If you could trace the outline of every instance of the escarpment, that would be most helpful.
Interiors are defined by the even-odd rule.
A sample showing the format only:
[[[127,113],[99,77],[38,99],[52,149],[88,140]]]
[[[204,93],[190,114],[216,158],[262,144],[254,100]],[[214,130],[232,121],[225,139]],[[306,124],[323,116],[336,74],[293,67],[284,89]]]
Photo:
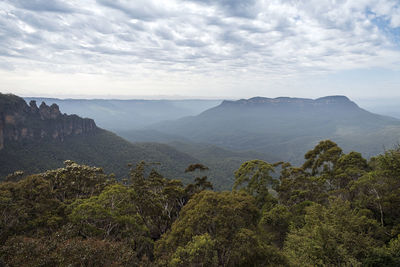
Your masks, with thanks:
[[[0,149],[2,149],[12,142],[16,142],[37,141],[45,139],[62,142],[67,138],[71,136],[84,135],[94,135],[98,129],[93,119],[82,118],[76,115],[69,115],[61,113],[56,103],[49,106],[44,102],[38,107],[35,101],[31,101],[29,105],[21,98],[17,96],[9,94],[0,94]]]

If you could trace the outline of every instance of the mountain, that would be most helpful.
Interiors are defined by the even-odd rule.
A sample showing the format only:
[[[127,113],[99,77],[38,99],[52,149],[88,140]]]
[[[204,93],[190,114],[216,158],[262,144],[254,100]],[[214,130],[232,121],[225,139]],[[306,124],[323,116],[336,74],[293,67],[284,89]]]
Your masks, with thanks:
[[[196,116],[187,117],[171,122],[160,123],[153,125],[151,129],[170,136],[181,136],[193,142],[205,142],[236,150],[252,150],[297,163],[301,160],[304,152],[314,147],[320,140],[331,139],[336,142],[347,151],[356,150],[361,152],[368,157],[383,152],[384,148],[390,148],[400,141],[400,120],[385,116],[374,114],[363,109],[345,96],[329,96],[317,99],[291,98],[287,97],[271,98],[258,97],[233,101],[224,101],[219,105]]]
[[[154,166],[169,178],[179,178],[188,179],[187,175],[183,176],[185,168],[190,164],[198,162],[198,160],[167,145],[150,143],[142,144],[133,144],[112,133],[97,127],[93,119],[82,119],[76,115],[62,114],[56,104],[49,106],[43,102],[38,108],[35,101],[31,101],[29,105],[21,98],[14,95],[0,94],[0,178],[17,170],[23,170],[26,174],[44,171],[50,169],[61,167],[64,160],[68,159],[84,164],[102,166],[109,173],[114,172],[118,178],[126,177],[128,173],[127,163],[136,163],[142,160],[149,162],[156,162],[162,164]]]
[[[94,119],[99,126],[105,129],[110,130],[119,134],[124,131],[143,128],[152,124],[167,120],[175,120],[187,116],[196,115],[210,108],[220,104],[222,100],[198,100],[194,99],[186,100],[126,100],[104,99],[68,99],[46,98],[38,98],[28,97],[24,99],[28,102],[33,100],[38,102],[53,103],[57,104],[64,112]]]

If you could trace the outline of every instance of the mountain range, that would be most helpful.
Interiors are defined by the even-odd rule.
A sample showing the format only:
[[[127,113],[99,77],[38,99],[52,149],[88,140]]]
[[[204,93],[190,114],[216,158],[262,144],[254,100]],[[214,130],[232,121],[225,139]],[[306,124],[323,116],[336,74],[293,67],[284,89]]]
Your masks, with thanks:
[[[54,100],[62,104],[72,113],[77,113],[81,116],[62,114],[57,103],[49,105],[43,102],[38,107],[36,103],[37,99],[29,99],[29,104],[17,96],[0,94],[0,176],[3,177],[17,170],[33,173],[63,166],[62,162],[68,159],[83,164],[102,166],[107,173],[114,173],[119,179],[127,176],[129,170],[128,163],[137,163],[142,160],[157,164],[152,166],[168,177],[181,179],[185,182],[191,181],[193,177],[183,172],[189,164],[198,163],[206,164],[210,170],[206,173],[217,189],[229,189],[234,181],[233,173],[243,162],[253,159],[261,159],[269,162],[286,161],[298,164],[303,162],[303,152],[313,148],[321,140],[330,139],[336,142],[347,152],[353,150],[362,152],[365,157],[374,156],[399,143],[400,137],[400,120],[366,111],[345,96],[331,96],[315,99],[281,97],[277,98],[257,97],[232,101],[180,100],[176,102],[169,100],[162,101],[136,100]],[[97,127],[97,118],[108,126],[107,130]],[[79,117],[94,111],[95,120]],[[115,127],[116,134],[107,131]],[[42,99],[52,104],[53,99]]]

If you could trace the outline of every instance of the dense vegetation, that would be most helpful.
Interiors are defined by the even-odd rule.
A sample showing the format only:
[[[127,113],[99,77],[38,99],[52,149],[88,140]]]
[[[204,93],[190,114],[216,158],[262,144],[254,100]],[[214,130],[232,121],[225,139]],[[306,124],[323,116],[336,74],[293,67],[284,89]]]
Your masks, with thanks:
[[[114,173],[118,180],[129,174],[126,167],[129,162],[137,162],[142,161],[158,163],[153,166],[167,178],[178,178],[186,184],[190,182],[191,176],[183,173],[186,167],[193,162],[200,162],[208,166],[207,176],[218,190],[227,190],[232,187],[234,180],[232,176],[233,171],[239,167],[242,162],[255,158],[263,159],[268,158],[260,153],[248,152],[234,152],[209,145],[174,143],[170,144],[146,143],[131,143],[108,131],[98,129],[94,135],[69,137],[62,142],[47,140],[42,140],[19,143],[8,143],[6,147],[0,151],[0,180],[10,173],[21,170],[28,174],[38,173],[50,169],[62,167],[65,160],[70,160],[91,166],[102,166],[105,173]]]
[[[63,162],[68,159],[88,165],[103,166],[105,173],[114,173],[119,180],[121,178],[129,174],[126,167],[129,162],[137,162],[144,160],[147,162],[158,162],[157,169],[168,177],[175,177],[181,174],[187,165],[197,160],[187,154],[178,151],[167,145],[152,143],[133,144],[110,132],[101,129],[97,129],[95,134],[88,136],[80,136],[68,137],[62,142],[54,140],[39,140],[20,143],[16,142],[9,142],[4,149],[0,150],[0,180],[8,174],[17,170],[22,170],[28,174],[36,173],[63,166]],[[178,177],[187,183],[189,177],[183,175]]]
[[[235,182],[232,191],[212,192],[212,185],[202,173],[208,168],[200,164],[191,165],[185,170],[195,177],[192,183],[185,186],[181,181],[165,178],[148,164],[141,162],[131,167],[129,178],[119,181],[105,174],[102,169],[65,161],[65,167],[21,178],[21,173],[10,174],[7,181],[0,183],[0,259],[7,266],[400,266],[400,149],[390,150],[367,161],[357,151],[346,154],[333,141],[325,140],[305,154],[305,163],[301,166],[292,166],[288,163],[282,162],[271,164],[261,160],[251,160],[244,163],[235,173]]]

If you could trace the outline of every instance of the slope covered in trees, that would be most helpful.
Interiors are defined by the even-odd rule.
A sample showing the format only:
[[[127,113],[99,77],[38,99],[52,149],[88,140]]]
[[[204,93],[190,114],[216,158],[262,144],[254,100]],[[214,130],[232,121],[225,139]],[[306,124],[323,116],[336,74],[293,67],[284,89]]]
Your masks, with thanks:
[[[53,141],[42,142],[40,141],[21,144],[17,143],[12,143],[0,151],[0,166],[2,166],[0,174],[3,178],[7,175],[15,171],[21,170],[28,174],[30,174],[44,171],[48,169],[61,167],[66,159],[70,159],[80,163],[98,166],[102,166],[106,173],[114,173],[118,179],[128,176],[128,164],[140,162],[142,160],[155,163],[155,167],[161,171],[168,177],[175,177],[182,174],[187,165],[198,161],[187,154],[178,151],[166,145],[153,143],[139,144],[132,144],[112,133],[98,128],[95,135],[89,136],[82,136],[66,138],[63,142]],[[185,179],[189,177],[183,175],[178,178]]]
[[[215,192],[206,177],[197,177],[185,187],[179,180],[167,179],[155,170],[145,171],[150,166],[142,162],[131,168],[129,179],[119,182],[105,174],[102,169],[66,161],[64,167],[20,179],[16,176],[10,176],[8,181],[0,183],[0,242],[5,245],[0,247],[0,260],[7,266],[400,266],[400,149],[390,150],[367,161],[357,152],[344,153],[336,143],[326,139],[305,154],[303,165],[296,166],[283,162],[271,163],[256,159],[245,162],[235,173],[235,182],[232,191]],[[187,172],[206,170],[206,166],[197,164],[188,166]]]

